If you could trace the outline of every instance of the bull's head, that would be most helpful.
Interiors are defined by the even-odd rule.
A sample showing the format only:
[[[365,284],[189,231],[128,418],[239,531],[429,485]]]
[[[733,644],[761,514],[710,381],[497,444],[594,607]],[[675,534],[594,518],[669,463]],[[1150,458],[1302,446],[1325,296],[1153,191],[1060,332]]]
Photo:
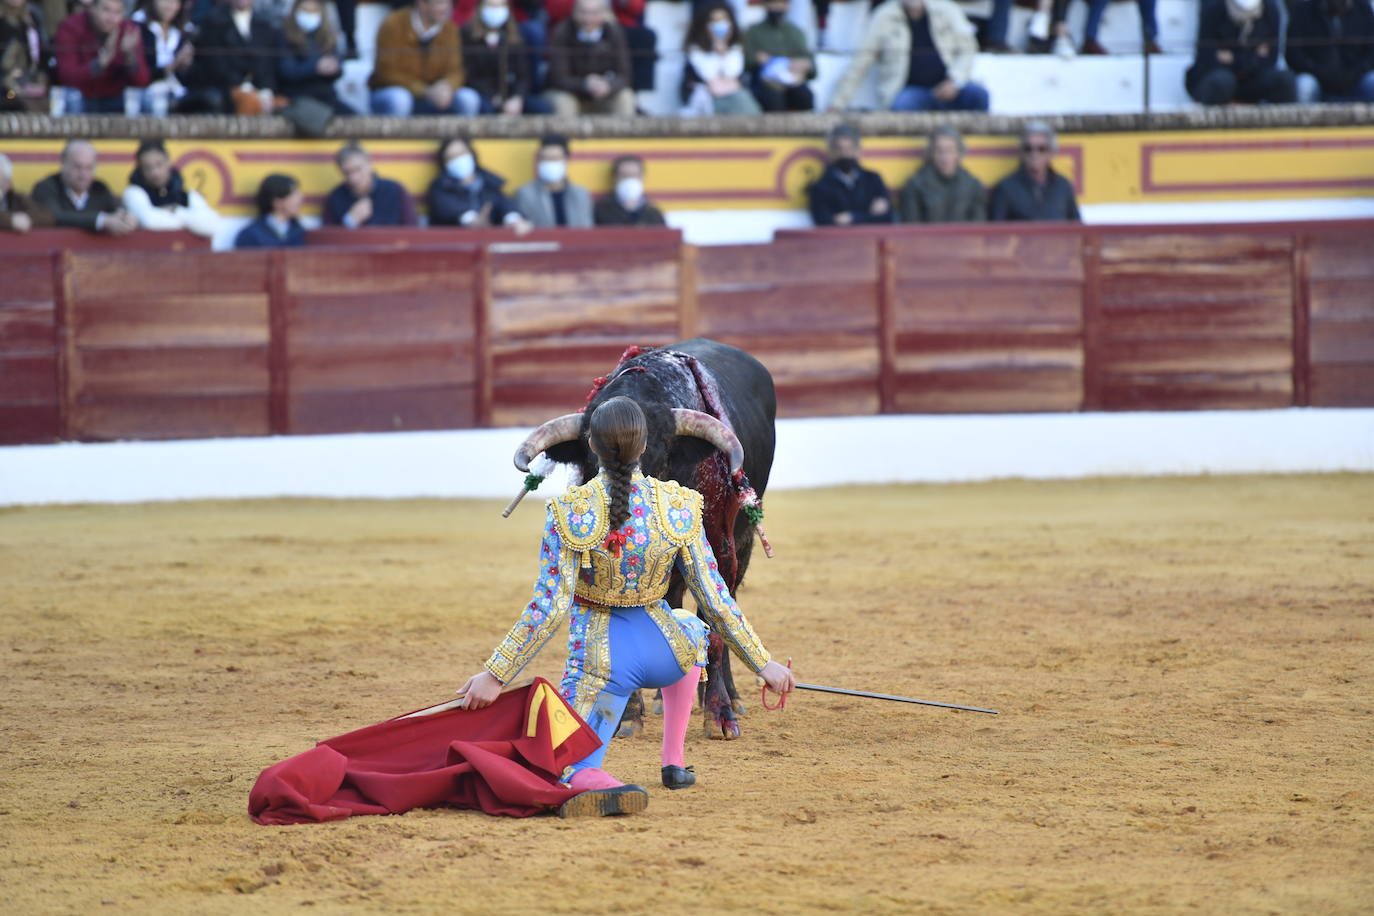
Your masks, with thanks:
[[[742,468],[744,459],[743,447],[734,432],[722,421],[703,412],[684,408],[672,408],[671,412],[675,425],[675,436],[680,437],[693,437],[706,441],[727,456],[732,476]],[[584,438],[583,425],[585,413],[572,413],[555,418],[543,424],[531,433],[515,452],[514,464],[521,472],[528,472],[532,460],[541,453],[546,452],[564,443],[577,442]],[[646,469],[646,473],[652,473],[654,469]]]

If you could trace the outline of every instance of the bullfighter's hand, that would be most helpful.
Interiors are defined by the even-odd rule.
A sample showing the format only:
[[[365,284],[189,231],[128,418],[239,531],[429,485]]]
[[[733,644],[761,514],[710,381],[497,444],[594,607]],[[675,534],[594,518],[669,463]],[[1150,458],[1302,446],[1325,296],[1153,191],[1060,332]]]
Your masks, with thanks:
[[[789,692],[795,687],[796,680],[791,670],[775,661],[770,661],[759,671],[759,675],[765,682],[770,689],[777,693],[782,694]]]
[[[462,697],[459,708],[472,709],[479,709],[491,705],[500,694],[502,687],[501,681],[488,671],[484,670],[470,678],[457,692]]]

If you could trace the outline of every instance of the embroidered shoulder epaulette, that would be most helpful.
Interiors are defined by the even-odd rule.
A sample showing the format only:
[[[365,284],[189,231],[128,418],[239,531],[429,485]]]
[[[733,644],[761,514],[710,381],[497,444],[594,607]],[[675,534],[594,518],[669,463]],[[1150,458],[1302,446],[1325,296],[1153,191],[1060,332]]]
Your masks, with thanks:
[[[702,528],[702,497],[700,493],[673,481],[654,481],[654,501],[659,524],[669,541],[678,546],[687,546],[699,539]]]
[[[548,505],[552,508],[557,528],[564,545],[578,551],[585,551],[600,545],[606,538],[609,526],[608,498],[600,479],[594,479],[588,483],[571,487],[562,495],[549,500]]]

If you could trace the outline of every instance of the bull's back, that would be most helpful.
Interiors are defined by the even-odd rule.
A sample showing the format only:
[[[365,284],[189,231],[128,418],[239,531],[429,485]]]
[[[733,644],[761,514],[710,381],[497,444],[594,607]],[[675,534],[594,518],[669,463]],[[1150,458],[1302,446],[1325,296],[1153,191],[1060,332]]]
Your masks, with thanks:
[[[762,363],[744,350],[713,340],[698,337],[671,345],[669,349],[690,355],[707,368],[715,380],[731,424],[745,450],[745,471],[756,490],[762,494],[766,488],[775,449],[776,392],[771,375]]]

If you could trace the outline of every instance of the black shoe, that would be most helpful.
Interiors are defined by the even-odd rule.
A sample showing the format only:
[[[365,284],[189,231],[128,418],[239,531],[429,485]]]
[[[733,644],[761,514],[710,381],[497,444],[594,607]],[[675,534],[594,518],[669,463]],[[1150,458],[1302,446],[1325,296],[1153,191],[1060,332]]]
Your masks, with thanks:
[[[574,796],[560,806],[558,813],[561,818],[614,816],[639,813],[646,809],[649,795],[642,787],[635,785],[623,785],[615,788],[590,790]]]
[[[665,766],[661,768],[662,783],[666,788],[675,790],[689,787],[695,784],[696,778],[692,767]]]

